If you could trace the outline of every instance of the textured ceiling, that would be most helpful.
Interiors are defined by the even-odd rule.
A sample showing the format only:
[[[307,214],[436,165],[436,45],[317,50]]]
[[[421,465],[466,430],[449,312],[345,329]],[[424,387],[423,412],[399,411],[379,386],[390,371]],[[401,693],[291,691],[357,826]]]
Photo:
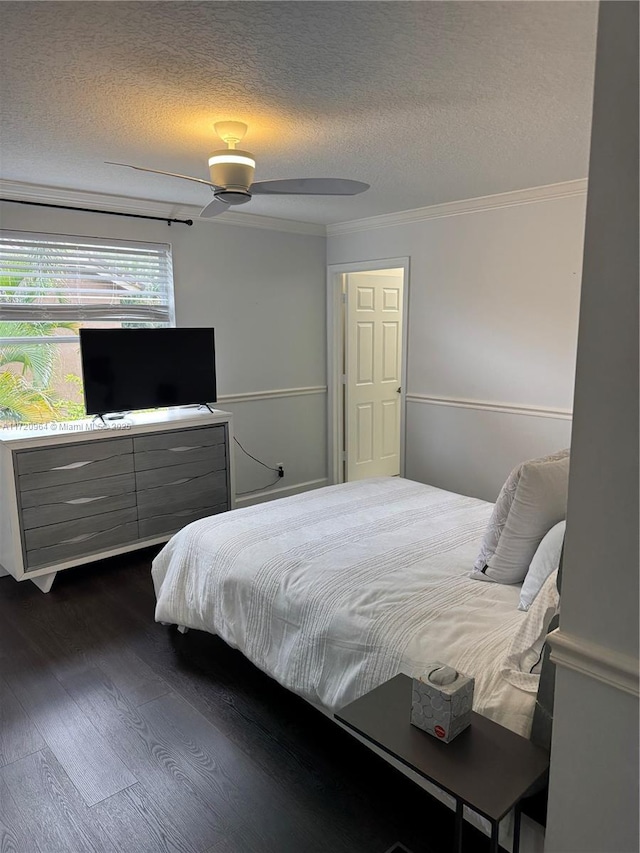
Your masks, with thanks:
[[[256,198],[241,211],[312,222],[330,223],[584,177],[587,173],[597,3],[588,2],[397,2],[0,2],[1,175],[10,180],[159,200],[203,205],[211,199],[207,187],[104,165],[103,160],[115,160],[207,178],[206,158],[219,144],[211,125],[221,119],[243,120],[251,126],[242,146],[257,155],[256,179],[323,176],[349,177],[371,183],[369,192],[350,199]]]

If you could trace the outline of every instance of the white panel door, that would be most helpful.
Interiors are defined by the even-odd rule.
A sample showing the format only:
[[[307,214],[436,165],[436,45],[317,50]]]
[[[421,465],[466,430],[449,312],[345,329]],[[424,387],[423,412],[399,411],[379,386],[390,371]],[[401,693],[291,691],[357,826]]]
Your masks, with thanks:
[[[345,409],[346,481],[386,475],[398,475],[400,470],[401,377],[402,345],[403,270],[390,270],[383,273],[351,273],[346,276],[345,349]]]

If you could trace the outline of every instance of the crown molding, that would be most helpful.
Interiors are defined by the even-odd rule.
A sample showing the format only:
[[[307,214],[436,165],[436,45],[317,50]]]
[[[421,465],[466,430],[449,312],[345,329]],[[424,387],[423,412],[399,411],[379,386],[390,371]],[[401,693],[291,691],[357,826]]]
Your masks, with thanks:
[[[239,226],[316,236],[325,236],[327,228],[323,225],[231,211],[214,218],[200,219],[199,214],[201,207],[197,206],[143,199],[131,198],[124,196],[37,185],[18,181],[0,180],[0,195],[7,199],[29,201],[42,203],[94,208],[108,212],[118,212],[174,218],[190,218],[198,222]]]
[[[570,181],[498,194],[428,206],[421,208],[326,225],[232,211],[211,219],[199,219],[200,206],[182,204],[32,184],[18,181],[0,180],[0,194],[3,198],[44,203],[96,208],[107,211],[175,218],[190,218],[200,222],[248,227],[315,236],[335,236],[489,210],[585,195],[587,190],[587,179]]]
[[[575,180],[481,197],[438,204],[420,208],[328,225],[326,231],[329,237],[387,227],[409,224],[429,220],[485,211],[489,210],[585,195],[587,191],[587,179]]]
[[[634,657],[572,635],[558,628],[548,634],[547,640],[551,648],[551,660],[558,665],[580,673],[636,697],[640,696],[639,683],[639,660]]]

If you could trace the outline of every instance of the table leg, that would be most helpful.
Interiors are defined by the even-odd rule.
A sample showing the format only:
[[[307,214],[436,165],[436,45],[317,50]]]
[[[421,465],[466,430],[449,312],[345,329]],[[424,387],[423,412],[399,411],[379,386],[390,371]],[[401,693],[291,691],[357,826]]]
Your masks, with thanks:
[[[513,853],[519,853],[520,843],[521,815],[521,805],[519,801],[514,808],[514,819],[513,842]]]
[[[491,834],[490,853],[499,853],[499,822],[492,822],[491,827]]]
[[[463,817],[463,809],[464,807],[462,801],[456,800],[455,836],[454,845],[454,853],[462,853],[463,850],[462,845]]]

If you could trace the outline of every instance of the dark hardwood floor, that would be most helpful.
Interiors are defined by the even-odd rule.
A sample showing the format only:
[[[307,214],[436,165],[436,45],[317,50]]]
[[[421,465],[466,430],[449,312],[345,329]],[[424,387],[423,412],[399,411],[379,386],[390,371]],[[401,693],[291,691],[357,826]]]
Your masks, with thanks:
[[[0,853],[262,853],[385,853],[395,846],[416,853],[450,851],[453,837],[453,815],[302,700],[290,694],[215,637],[194,630],[184,635],[155,623],[150,564],[155,552],[145,551],[61,573],[46,596],[29,583],[0,578]],[[467,826],[463,849],[474,852],[488,849],[487,839]]]

